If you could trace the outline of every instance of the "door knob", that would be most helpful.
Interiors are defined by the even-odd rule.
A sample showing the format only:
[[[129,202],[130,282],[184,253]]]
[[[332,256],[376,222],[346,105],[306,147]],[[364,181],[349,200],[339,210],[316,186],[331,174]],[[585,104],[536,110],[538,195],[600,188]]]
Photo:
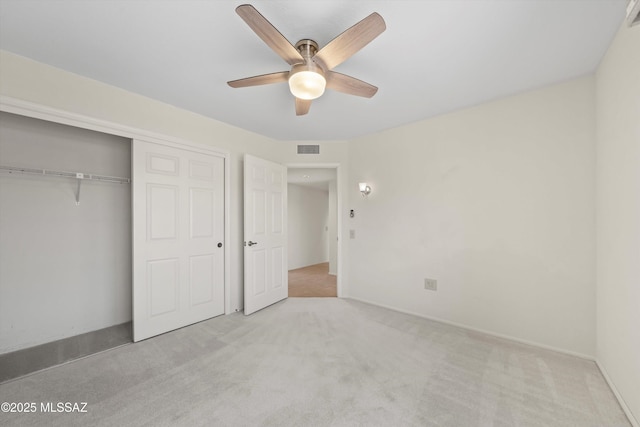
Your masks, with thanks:
[[[218,248],[221,248],[223,245],[220,241],[217,245]]]
[[[248,246],[251,246],[256,245],[259,243],[250,241],[248,242]]]

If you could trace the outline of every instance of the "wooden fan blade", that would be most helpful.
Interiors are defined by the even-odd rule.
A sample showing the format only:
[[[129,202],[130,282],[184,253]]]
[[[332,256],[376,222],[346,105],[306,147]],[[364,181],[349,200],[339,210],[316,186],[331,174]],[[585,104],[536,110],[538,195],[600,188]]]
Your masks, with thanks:
[[[369,98],[373,97],[376,93],[378,89],[377,87],[353,77],[335,72],[331,71],[327,73],[327,88],[348,94]]]
[[[305,115],[309,112],[312,101],[310,100],[306,100],[298,98],[295,98],[295,102],[296,114],[298,116]]]
[[[263,41],[284,60],[291,65],[298,63],[304,62],[304,59],[298,51],[278,30],[251,5],[245,4],[237,7],[236,12]]]
[[[342,33],[317,52],[312,60],[327,70],[332,69],[350,57],[373,40],[387,28],[383,19],[379,14],[375,12]]]
[[[288,80],[289,71],[282,71],[284,72],[279,72],[255,76],[236,80],[227,82],[230,87],[237,88],[246,87],[278,83],[285,82]]]

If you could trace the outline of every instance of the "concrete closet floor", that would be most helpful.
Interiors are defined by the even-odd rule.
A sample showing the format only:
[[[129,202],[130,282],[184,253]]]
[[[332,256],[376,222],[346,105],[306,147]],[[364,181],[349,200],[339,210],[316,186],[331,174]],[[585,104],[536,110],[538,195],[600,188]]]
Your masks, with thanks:
[[[223,316],[137,343],[128,345],[0,385],[0,402],[35,402],[37,413],[0,413],[0,424],[15,426],[163,426],[168,425],[207,426],[539,426],[630,426],[594,362],[509,341],[346,299],[328,298],[291,298],[247,317],[239,313]],[[40,402],[87,402],[86,413],[41,413]]]

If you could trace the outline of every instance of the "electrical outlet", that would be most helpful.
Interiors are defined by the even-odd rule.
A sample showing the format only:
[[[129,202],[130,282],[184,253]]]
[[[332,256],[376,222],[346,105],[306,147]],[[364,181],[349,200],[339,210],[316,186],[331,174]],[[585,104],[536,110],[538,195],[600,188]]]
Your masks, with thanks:
[[[437,291],[437,280],[433,279],[425,278],[424,281],[424,289],[426,290]]]
[[[355,239],[355,230],[351,229],[349,231],[349,235],[350,239]]]

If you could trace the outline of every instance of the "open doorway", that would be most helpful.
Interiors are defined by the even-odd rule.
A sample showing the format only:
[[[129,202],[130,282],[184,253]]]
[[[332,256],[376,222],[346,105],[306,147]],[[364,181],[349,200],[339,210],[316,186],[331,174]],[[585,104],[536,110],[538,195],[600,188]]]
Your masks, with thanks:
[[[288,168],[288,233],[289,297],[337,297],[338,248],[337,198],[337,174],[335,168]]]

